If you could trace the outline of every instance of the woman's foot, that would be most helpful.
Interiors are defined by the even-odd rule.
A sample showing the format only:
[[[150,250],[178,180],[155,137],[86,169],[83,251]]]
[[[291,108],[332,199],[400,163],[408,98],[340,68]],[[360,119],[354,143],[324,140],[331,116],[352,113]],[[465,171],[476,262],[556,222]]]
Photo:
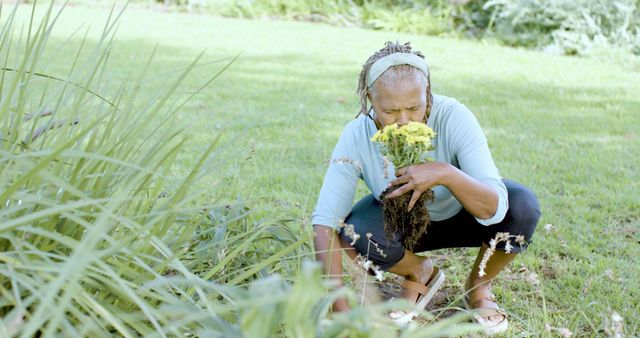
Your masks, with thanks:
[[[415,304],[415,310],[409,312],[403,311],[396,311],[389,313],[390,318],[394,319],[400,324],[405,324],[417,316],[419,311],[425,308],[428,303],[433,297],[438,289],[442,286],[444,279],[444,273],[437,268],[434,267],[429,259],[425,259],[416,267],[416,273],[412,274],[406,276],[399,296],[406,299]]]
[[[474,312],[474,319],[485,328],[485,333],[490,335],[500,333],[506,331],[508,328],[508,323],[507,314],[502,310],[499,307],[495,301],[495,296],[491,293],[490,286],[485,284],[474,287],[467,286],[464,301],[464,305],[466,309]]]
[[[412,274],[405,276],[405,280],[417,283],[421,285],[425,285],[431,279],[434,272],[434,267],[430,258],[425,258]],[[399,297],[406,299],[412,303],[416,303],[421,293],[409,288],[402,288]]]

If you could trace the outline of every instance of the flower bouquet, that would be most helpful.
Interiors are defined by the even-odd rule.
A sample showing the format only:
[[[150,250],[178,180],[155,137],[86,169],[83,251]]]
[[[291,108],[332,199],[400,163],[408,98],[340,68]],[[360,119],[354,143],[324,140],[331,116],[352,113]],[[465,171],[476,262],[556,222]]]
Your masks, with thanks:
[[[386,126],[372,137],[371,141],[379,144],[380,150],[387,160],[391,161],[397,169],[434,160],[428,156],[428,152],[434,149],[431,140],[435,137],[436,133],[424,123],[411,122],[404,126],[400,127],[396,124]],[[408,206],[412,193],[410,192],[394,198],[387,199],[383,198],[402,185],[395,185],[386,189],[380,196],[384,220],[385,232],[388,238],[392,239],[396,236],[400,236],[402,243],[406,249],[411,250],[422,235],[426,233],[427,227],[430,222],[430,217],[426,207],[426,201],[435,198],[432,189],[423,192],[414,207],[408,212]]]

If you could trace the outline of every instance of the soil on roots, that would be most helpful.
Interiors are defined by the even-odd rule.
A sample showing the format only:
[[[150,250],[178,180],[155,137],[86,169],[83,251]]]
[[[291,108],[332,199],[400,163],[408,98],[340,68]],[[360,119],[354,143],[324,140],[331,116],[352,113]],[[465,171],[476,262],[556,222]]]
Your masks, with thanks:
[[[426,232],[430,221],[430,217],[426,205],[426,201],[432,201],[434,197],[434,192],[430,189],[422,193],[412,209],[408,212],[408,205],[414,190],[394,198],[386,199],[384,197],[401,186],[397,185],[388,188],[382,193],[380,198],[383,214],[385,233],[388,239],[392,239],[398,234],[404,247],[408,250],[412,251],[416,243]]]

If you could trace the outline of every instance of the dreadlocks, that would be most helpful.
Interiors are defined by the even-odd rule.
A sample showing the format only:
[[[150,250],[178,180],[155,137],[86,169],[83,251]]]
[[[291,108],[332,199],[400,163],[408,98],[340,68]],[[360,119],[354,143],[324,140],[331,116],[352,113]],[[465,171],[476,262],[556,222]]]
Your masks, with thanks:
[[[357,92],[360,97],[360,110],[357,116],[361,114],[371,118],[369,114],[368,100],[367,96],[372,93],[368,87],[367,89],[367,76],[372,65],[381,58],[394,53],[412,53],[424,59],[424,55],[418,51],[413,52],[409,41],[403,44],[387,41],[384,48],[380,49],[371,56],[366,61],[360,74]],[[430,80],[430,75],[427,75],[427,99],[426,116],[428,116],[431,110],[433,98],[432,99]],[[420,72],[418,69],[408,65],[398,65],[391,68],[396,72]],[[375,88],[375,81],[373,86]]]

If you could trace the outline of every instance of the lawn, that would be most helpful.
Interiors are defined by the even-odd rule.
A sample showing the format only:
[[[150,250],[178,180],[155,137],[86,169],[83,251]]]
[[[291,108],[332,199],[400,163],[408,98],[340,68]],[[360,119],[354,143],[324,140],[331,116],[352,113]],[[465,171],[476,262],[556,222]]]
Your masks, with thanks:
[[[344,125],[354,118],[358,108],[357,77],[365,60],[388,40],[411,41],[415,49],[423,51],[431,67],[434,92],[457,98],[474,112],[488,137],[493,157],[503,176],[530,186],[540,198],[543,215],[529,251],[519,256],[493,287],[501,305],[512,315],[509,336],[547,335],[545,327],[569,329],[575,336],[602,336],[614,313],[624,318],[625,334],[636,335],[640,332],[640,196],[640,109],[640,71],[595,60],[557,56],[466,41],[322,25],[310,23],[228,19],[204,15],[172,13],[133,7],[126,10],[119,24],[109,69],[123,69],[106,75],[114,82],[125,78],[132,64],[140,63],[158,46],[149,87],[162,84],[164,79],[203,51],[202,64],[179,90],[186,96],[239,54],[235,62],[179,112],[179,119],[191,137],[186,151],[178,155],[174,170],[175,177],[182,176],[215,137],[222,134],[220,151],[210,164],[196,188],[212,190],[209,199],[226,202],[240,201],[253,209],[255,218],[290,219],[292,228],[302,236],[311,230],[310,219],[331,151]],[[42,67],[50,74],[63,76],[74,46],[78,46],[87,26],[89,42],[96,42],[109,8],[75,6],[65,9],[52,35],[52,47]],[[441,250],[433,253],[447,273],[447,294],[441,306],[458,307],[466,273],[476,250]],[[21,8],[20,18],[28,17],[28,8]],[[357,196],[367,193],[362,185]]]

